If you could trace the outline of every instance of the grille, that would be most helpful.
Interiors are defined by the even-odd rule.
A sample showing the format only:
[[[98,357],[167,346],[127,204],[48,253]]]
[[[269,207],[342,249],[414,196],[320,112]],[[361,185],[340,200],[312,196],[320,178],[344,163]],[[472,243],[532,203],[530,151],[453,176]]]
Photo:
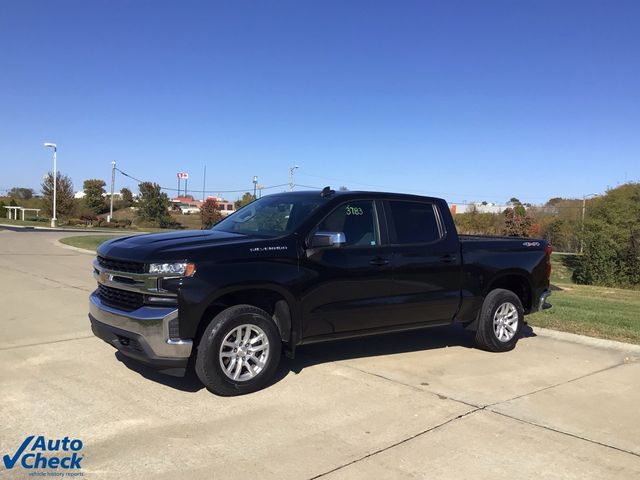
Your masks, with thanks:
[[[143,294],[109,287],[99,284],[97,294],[103,303],[109,306],[127,311],[132,311],[143,306],[144,300]]]
[[[128,261],[122,261],[108,258],[100,256],[98,256],[97,259],[100,266],[108,270],[131,273],[144,273],[144,263],[140,262]]]

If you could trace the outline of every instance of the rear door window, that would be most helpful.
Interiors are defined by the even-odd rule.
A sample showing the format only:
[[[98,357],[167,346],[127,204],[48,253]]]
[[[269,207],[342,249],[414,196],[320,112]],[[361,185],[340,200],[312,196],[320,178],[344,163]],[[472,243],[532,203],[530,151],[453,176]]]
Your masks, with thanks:
[[[442,238],[442,233],[439,223],[435,207],[432,203],[428,203],[392,200],[388,202],[389,208],[392,218],[391,231],[392,243],[399,244],[406,244],[429,243],[436,241]]]

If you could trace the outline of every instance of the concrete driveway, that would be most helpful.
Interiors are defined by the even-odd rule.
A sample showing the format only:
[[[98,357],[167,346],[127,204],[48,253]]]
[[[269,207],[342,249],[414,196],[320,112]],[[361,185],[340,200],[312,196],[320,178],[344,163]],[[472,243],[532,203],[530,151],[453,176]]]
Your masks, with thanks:
[[[92,336],[87,319],[87,296],[93,288],[90,255],[60,247],[55,241],[69,233],[0,231],[0,295],[3,312],[0,321],[0,454],[13,455],[28,434],[78,438],[84,442],[82,468],[85,478],[201,478],[205,479],[418,478],[576,478],[640,478],[640,365],[637,350],[581,343],[529,331],[512,353],[493,354],[473,349],[468,334],[458,329],[436,329],[303,347],[295,360],[284,360],[275,383],[265,390],[245,397],[221,398],[208,393],[193,376],[182,380],[163,376],[126,361],[107,344]],[[0,468],[0,477],[27,478],[29,470]]]

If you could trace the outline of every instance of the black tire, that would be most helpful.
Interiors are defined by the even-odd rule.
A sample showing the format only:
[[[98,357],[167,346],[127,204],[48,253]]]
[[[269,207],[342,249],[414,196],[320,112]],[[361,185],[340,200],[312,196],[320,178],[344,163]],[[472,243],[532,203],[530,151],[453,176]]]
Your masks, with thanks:
[[[278,328],[267,312],[250,305],[238,305],[226,309],[214,317],[204,331],[197,348],[195,367],[196,374],[208,390],[218,395],[225,396],[233,396],[247,394],[263,388],[273,376],[279,364],[282,346]],[[260,372],[252,378],[246,381],[234,380],[224,373],[220,358],[220,354],[223,341],[228,334],[241,325],[254,325],[264,332],[268,340],[269,350],[264,366]],[[246,366],[240,369],[247,374]]]
[[[512,350],[515,346],[520,336],[522,328],[524,324],[524,312],[521,301],[517,295],[511,291],[503,289],[494,289],[486,296],[479,314],[477,328],[475,338],[475,342],[478,347],[485,350],[495,352],[500,352]],[[517,313],[517,324],[514,334],[507,340],[501,340],[498,336],[494,327],[494,317],[498,309],[505,304],[510,304],[514,306]]]

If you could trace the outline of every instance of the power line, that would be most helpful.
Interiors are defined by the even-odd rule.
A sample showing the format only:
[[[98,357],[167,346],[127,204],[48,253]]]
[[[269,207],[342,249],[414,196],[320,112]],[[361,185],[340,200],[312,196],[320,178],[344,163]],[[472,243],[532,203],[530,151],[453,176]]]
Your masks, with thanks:
[[[247,189],[227,190],[203,190],[204,193],[245,193],[251,190],[252,187]],[[145,181],[127,173],[116,167],[116,171],[125,176],[139,183],[143,183]],[[264,189],[272,189],[287,186],[288,184],[286,183],[277,185],[262,187]],[[162,190],[170,191],[174,191],[181,192],[176,188],[175,188],[160,186]]]

